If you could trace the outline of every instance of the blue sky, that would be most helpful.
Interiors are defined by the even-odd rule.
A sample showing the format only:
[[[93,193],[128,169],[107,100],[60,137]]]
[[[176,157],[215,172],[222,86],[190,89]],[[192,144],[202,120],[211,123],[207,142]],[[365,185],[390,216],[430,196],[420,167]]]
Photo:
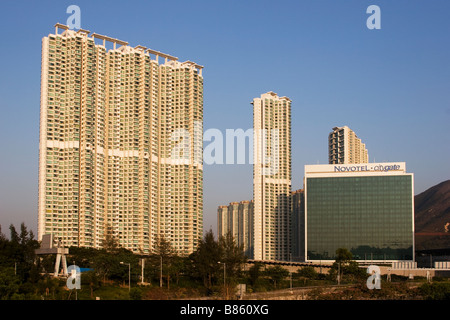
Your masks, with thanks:
[[[0,88],[0,224],[4,233],[9,234],[8,228],[11,223],[19,226],[22,221],[37,234],[38,157],[41,39],[54,31],[54,23],[67,23],[67,6],[74,4],[81,8],[81,28],[129,42],[131,46],[141,45],[176,56],[182,61],[191,60],[204,66],[204,129],[247,129],[253,126],[251,100],[270,90],[292,99],[292,184],[294,190],[302,187],[304,164],[327,164],[327,136],[333,127],[347,125],[365,142],[369,151],[370,162],[405,161],[408,172],[414,172],[416,195],[439,182],[450,179],[450,36],[450,1],[379,0],[235,1],[198,0],[186,1],[8,1],[1,1],[0,35],[1,39]],[[216,230],[216,211],[219,204],[252,199],[252,168],[250,164],[240,165],[204,165],[204,228]],[[381,8],[381,30],[370,30],[366,27],[367,7],[374,4]]]

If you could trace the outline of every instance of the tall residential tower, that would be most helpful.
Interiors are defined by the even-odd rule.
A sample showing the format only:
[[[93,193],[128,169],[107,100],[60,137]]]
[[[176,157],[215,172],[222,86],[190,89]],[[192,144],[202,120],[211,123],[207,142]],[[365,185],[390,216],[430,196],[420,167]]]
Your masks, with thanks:
[[[40,130],[38,239],[45,234],[52,234],[61,239],[65,246],[74,246],[100,248],[108,235],[116,238],[121,246],[137,253],[149,253],[154,250],[159,237],[165,237],[181,255],[193,252],[203,235],[203,180],[202,155],[203,87],[202,67],[192,62],[179,62],[177,58],[142,46],[130,47],[127,42],[83,30],[75,31],[57,23],[55,33],[42,39],[41,101]]]
[[[291,245],[290,232],[291,225],[290,216],[291,172],[291,100],[286,97],[280,97],[272,92],[268,92],[253,100],[254,146],[253,184],[254,216],[254,260],[288,260],[290,256]]]
[[[241,201],[239,202],[233,202],[226,206],[222,205],[218,207],[217,215],[218,221],[218,238],[226,236],[230,232],[238,246],[242,246],[246,256],[252,258],[253,256],[253,201]]]
[[[345,125],[344,127],[334,127],[332,132],[328,135],[329,155],[329,164],[346,164],[369,163],[368,152],[364,143],[362,143],[361,139],[356,136],[355,132]]]

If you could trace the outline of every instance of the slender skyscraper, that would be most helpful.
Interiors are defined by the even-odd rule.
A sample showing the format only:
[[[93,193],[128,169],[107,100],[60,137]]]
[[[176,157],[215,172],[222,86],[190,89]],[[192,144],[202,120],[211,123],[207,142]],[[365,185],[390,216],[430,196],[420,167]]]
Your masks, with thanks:
[[[290,205],[291,183],[291,100],[286,97],[278,97],[274,92],[268,92],[253,100],[254,144],[253,194],[254,198],[254,251],[254,260],[288,260],[290,256],[291,245],[290,234],[291,214]]]
[[[40,138],[38,239],[44,234],[52,234],[61,239],[65,246],[74,246],[100,248],[108,235],[116,238],[121,246],[137,253],[151,253],[160,237],[165,237],[180,254],[187,254],[195,250],[203,232],[203,177],[202,158],[203,86],[202,67],[190,61],[180,63],[177,58],[142,46],[130,47],[127,42],[83,30],[74,31],[63,25],[57,23],[55,33],[43,38],[42,47]]]

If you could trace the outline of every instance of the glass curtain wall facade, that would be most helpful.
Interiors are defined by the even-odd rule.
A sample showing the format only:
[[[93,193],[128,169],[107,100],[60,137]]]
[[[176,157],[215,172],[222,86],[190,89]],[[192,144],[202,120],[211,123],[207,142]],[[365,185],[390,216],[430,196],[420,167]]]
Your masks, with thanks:
[[[304,198],[304,190],[300,189],[292,192],[291,195],[291,208],[292,212],[291,235],[292,248],[291,261],[304,261],[305,251],[305,221]]]
[[[414,239],[413,176],[410,174],[381,176],[311,177],[305,177],[306,193],[306,260],[335,260],[335,253],[338,248],[346,248],[352,253],[355,260],[414,260]]]

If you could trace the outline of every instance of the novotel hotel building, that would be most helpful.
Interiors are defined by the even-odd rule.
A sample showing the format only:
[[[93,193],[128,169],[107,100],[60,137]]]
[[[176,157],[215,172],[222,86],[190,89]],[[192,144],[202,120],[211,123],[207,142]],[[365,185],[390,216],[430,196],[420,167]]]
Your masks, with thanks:
[[[406,173],[406,166],[404,162],[397,163],[373,163],[338,165],[305,165],[304,189],[305,193],[305,261],[318,261],[335,260],[335,253],[338,248],[347,248],[352,254],[355,261],[414,261],[414,194],[413,173]]]

